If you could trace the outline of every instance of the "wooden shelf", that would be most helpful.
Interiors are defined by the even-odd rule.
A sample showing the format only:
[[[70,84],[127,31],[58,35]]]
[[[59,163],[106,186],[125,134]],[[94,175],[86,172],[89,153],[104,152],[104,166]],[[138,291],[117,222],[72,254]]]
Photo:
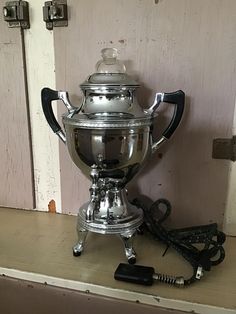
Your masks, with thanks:
[[[85,250],[80,257],[72,257],[72,247],[77,241],[76,229],[76,217],[72,216],[20,210],[0,208],[0,274],[21,279],[50,284],[55,286],[73,289],[124,300],[135,301],[156,306],[177,309],[185,311],[194,311],[198,313],[212,313],[216,314],[231,313],[236,313],[236,273],[235,269],[236,261],[235,238],[228,237],[225,245],[226,253],[226,258],[224,262],[205,274],[201,281],[197,282],[190,287],[181,289],[158,283],[150,287],[141,286],[120,282],[113,279],[114,272],[119,262],[126,262],[122,244],[118,237],[90,233],[87,238]],[[183,275],[187,277],[191,275],[191,267],[175,252],[169,249],[166,255],[162,257],[165,247],[147,236],[140,235],[135,238],[135,248],[138,255],[137,264],[152,266],[159,272],[174,275]]]

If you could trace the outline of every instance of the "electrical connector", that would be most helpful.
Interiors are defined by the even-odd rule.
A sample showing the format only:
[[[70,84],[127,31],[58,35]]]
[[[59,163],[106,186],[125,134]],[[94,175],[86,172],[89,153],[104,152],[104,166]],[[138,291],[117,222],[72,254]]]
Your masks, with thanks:
[[[162,282],[165,283],[179,287],[181,287],[185,285],[185,281],[183,277],[177,277],[156,273],[153,267],[144,266],[138,265],[132,265],[128,264],[120,263],[115,272],[114,277],[117,281],[118,280],[139,284],[144,285],[151,285],[156,281]]]

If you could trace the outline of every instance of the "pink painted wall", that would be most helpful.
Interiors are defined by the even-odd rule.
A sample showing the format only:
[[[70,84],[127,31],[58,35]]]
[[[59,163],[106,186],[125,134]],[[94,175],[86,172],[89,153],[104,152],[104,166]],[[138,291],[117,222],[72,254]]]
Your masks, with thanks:
[[[1,97],[0,110],[0,193],[0,206],[19,208],[26,208],[31,209],[35,207],[34,192],[34,187],[31,146],[31,140],[29,126],[29,116],[26,91],[25,84],[26,84],[24,72],[25,71],[24,60],[22,49],[22,41],[21,30],[17,28],[15,29],[9,28],[1,16],[0,21],[0,93]],[[0,0],[0,7],[3,8],[6,1]]]
[[[170,224],[177,226],[205,223],[215,221],[222,224],[227,192],[229,161],[215,160],[211,157],[213,139],[219,137],[230,137],[234,111],[236,78],[236,43],[235,39],[236,27],[235,19],[236,5],[235,0],[201,0],[197,1],[189,0],[139,0],[121,1],[113,0],[107,1],[69,0],[70,16],[68,28],[55,29],[56,65],[57,88],[69,91],[73,102],[78,104],[80,95],[79,84],[90,74],[94,72],[94,65],[100,57],[100,50],[105,47],[115,47],[119,49],[121,59],[125,60],[129,74],[133,75],[142,85],[139,95],[140,102],[145,106],[149,106],[153,100],[153,96],[156,91],[174,91],[181,88],[186,94],[186,109],[184,118],[174,137],[154,155],[152,159],[139,175],[130,184],[130,196],[134,197],[142,193],[153,200],[163,197],[169,199],[173,206]],[[67,213],[76,213],[78,208],[88,199],[89,182],[72,163],[65,146],[61,145],[60,154],[63,211]],[[163,105],[156,126],[157,136],[168,122],[172,111],[172,107]],[[60,113],[65,111],[61,105]]]

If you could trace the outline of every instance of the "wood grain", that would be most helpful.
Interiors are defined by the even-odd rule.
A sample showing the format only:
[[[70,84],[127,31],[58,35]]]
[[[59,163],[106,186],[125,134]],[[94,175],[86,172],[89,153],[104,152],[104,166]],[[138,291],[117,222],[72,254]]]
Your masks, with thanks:
[[[32,161],[30,137],[28,117],[28,111],[26,101],[25,85],[24,68],[22,50],[22,41],[20,29],[9,29],[1,17],[0,22],[0,92],[2,100],[0,106],[1,113],[0,118],[0,175],[1,179],[0,190],[0,205],[19,208],[34,208],[34,189],[32,169]],[[0,7],[4,7],[5,1],[0,0]]]
[[[215,221],[222,224],[227,194],[229,161],[215,160],[211,158],[212,142],[214,138],[231,136],[235,99],[236,75],[236,43],[235,39],[236,27],[236,0],[198,0],[165,0],[161,1],[147,0],[132,0],[128,1],[118,0],[102,1],[82,0],[68,0],[70,20],[68,28],[55,29],[55,44],[57,88],[69,91],[74,104],[79,103],[80,92],[79,85],[89,74],[94,72],[94,65],[100,57],[100,50],[105,47],[118,47],[121,58],[125,61],[129,74],[133,75],[141,84],[139,98],[142,105],[148,107],[152,102],[155,91],[167,92],[182,89],[186,94],[186,106],[185,115],[180,127],[169,143],[162,147],[138,176],[130,184],[130,198],[143,194],[154,200],[164,197],[171,201],[174,209],[169,223],[175,226],[180,226],[205,223]],[[61,145],[60,154],[62,193],[62,207],[65,212],[76,213],[78,208],[88,199],[88,181],[72,163],[65,147]],[[161,114],[155,125],[157,137],[161,131],[168,123],[172,110],[170,106],[162,105]],[[60,114],[66,110],[62,107]]]

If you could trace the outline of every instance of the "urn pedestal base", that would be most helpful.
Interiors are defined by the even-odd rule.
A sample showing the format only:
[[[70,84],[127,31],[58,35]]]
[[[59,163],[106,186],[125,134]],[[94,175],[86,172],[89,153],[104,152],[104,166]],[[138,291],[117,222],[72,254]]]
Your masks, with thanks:
[[[89,221],[86,219],[87,215],[86,216],[90,202],[87,202],[79,209],[77,225],[78,242],[73,248],[73,252],[74,256],[80,256],[84,249],[86,238],[88,232],[93,232],[103,234],[114,234],[118,236],[122,241],[124,245],[125,254],[127,259],[130,264],[136,263],[136,254],[133,248],[133,239],[138,229],[143,222],[143,213],[141,209],[129,203],[122,204],[118,209],[114,207],[108,208],[106,215],[104,211],[99,211],[94,213],[94,218]],[[118,215],[117,212],[123,212],[123,215]]]

